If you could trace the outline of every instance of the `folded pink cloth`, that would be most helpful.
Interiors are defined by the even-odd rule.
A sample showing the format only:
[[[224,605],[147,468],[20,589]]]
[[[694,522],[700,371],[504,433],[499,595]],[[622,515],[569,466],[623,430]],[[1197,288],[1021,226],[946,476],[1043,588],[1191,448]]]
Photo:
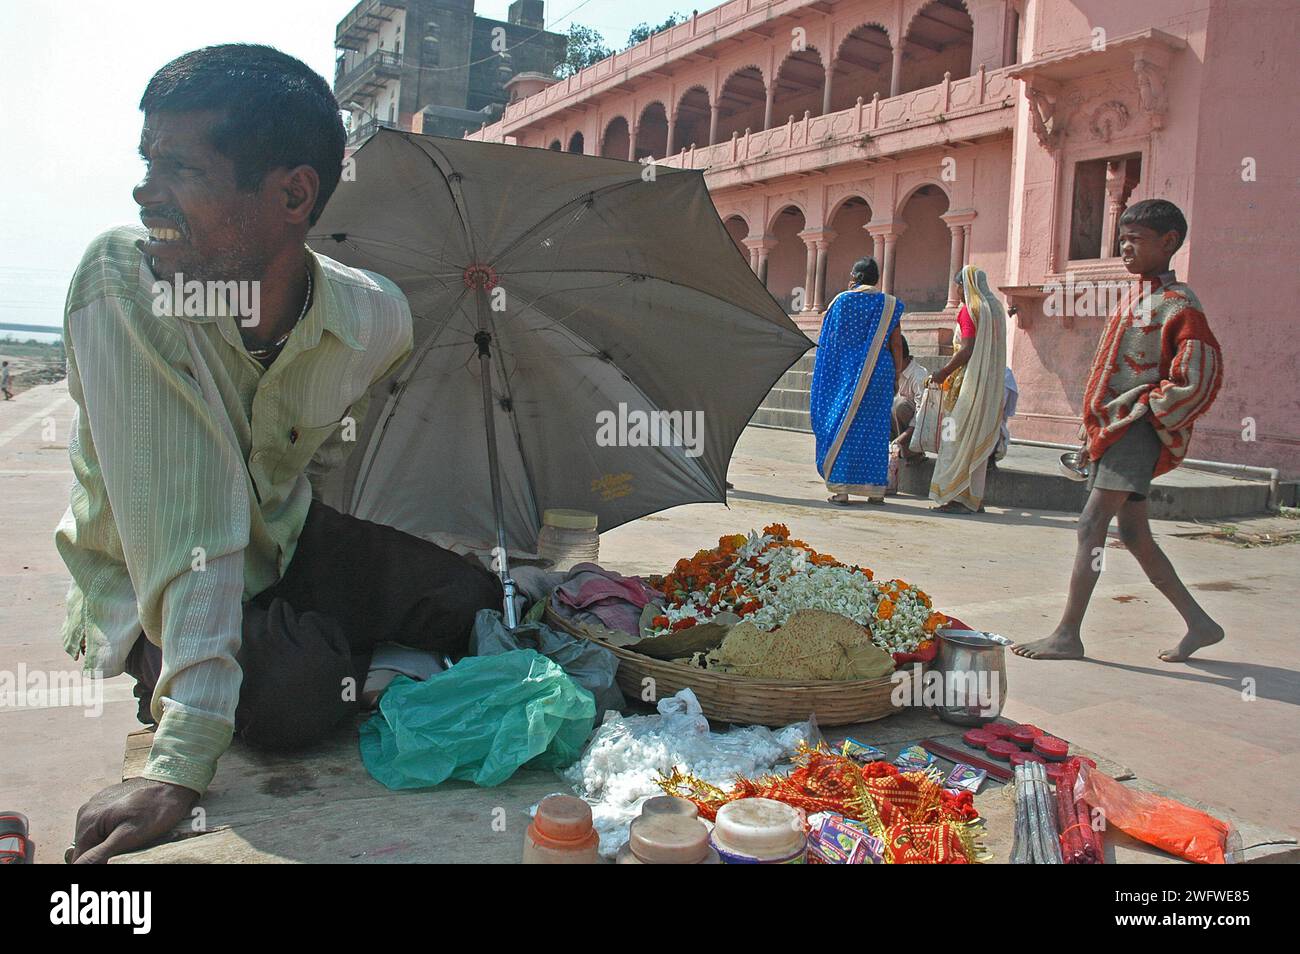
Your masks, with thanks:
[[[574,565],[562,584],[555,589],[555,609],[567,618],[581,622],[593,623],[638,636],[641,612],[646,603],[663,595],[648,586],[638,577],[626,577],[591,563]]]

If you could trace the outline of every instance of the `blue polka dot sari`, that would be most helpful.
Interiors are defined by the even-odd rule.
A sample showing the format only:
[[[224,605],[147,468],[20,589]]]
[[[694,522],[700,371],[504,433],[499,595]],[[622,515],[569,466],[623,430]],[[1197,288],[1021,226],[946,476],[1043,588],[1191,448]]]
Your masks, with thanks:
[[[904,303],[876,289],[864,286],[844,292],[832,301],[823,322],[817,350],[811,392],[811,421],[816,440],[816,465],[830,492],[873,497],[884,496],[888,478],[888,455],[895,381],[893,356],[886,342],[900,324]]]

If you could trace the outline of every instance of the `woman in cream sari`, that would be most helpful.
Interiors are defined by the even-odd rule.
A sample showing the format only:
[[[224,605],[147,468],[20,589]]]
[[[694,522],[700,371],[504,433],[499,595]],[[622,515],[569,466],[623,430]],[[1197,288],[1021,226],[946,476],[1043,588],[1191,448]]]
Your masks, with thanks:
[[[933,382],[946,385],[943,404],[942,437],[929,495],[941,511],[952,512],[977,512],[982,510],[987,462],[999,439],[1005,395],[1006,341],[1006,317],[1002,305],[991,293],[984,270],[968,265],[958,274],[957,285],[963,304],[958,315],[957,351],[947,365],[933,375]]]

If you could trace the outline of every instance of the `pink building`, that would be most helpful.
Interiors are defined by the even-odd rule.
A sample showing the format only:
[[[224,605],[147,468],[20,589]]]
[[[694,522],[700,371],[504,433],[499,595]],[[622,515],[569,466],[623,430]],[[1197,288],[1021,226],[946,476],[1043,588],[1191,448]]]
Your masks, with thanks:
[[[1300,4],[1288,0],[731,0],[564,80],[522,76],[500,121],[469,134],[473,138],[703,169],[718,211],[753,269],[814,339],[827,301],[845,284],[851,262],[869,252],[883,265],[883,285],[908,305],[903,329],[918,352],[942,352],[950,343],[955,307],[951,277],[965,262],[980,265],[1019,313],[1009,326],[1008,355],[1020,387],[1016,436],[1070,442],[1077,433],[1083,383],[1108,306],[1107,291],[1129,278],[1115,252],[1117,219],[1127,204],[1150,196],[1171,199],[1186,213],[1191,231],[1173,266],[1199,293],[1225,350],[1226,385],[1214,409],[1197,427],[1192,456],[1281,468],[1286,475],[1300,475],[1300,401],[1297,397],[1297,268],[1300,228],[1295,220],[1300,166],[1281,117],[1300,97],[1300,75],[1288,55],[1300,30]]]

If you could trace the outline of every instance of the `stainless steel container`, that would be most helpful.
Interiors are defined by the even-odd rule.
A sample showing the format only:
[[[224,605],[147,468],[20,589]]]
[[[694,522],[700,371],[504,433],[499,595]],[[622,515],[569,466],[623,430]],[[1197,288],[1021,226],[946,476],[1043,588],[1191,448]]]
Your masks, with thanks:
[[[1012,641],[996,634],[967,630],[944,629],[938,632],[939,650],[932,671],[939,677],[937,711],[942,720],[964,726],[979,726],[996,719],[1001,712],[1006,696],[1005,649]]]

